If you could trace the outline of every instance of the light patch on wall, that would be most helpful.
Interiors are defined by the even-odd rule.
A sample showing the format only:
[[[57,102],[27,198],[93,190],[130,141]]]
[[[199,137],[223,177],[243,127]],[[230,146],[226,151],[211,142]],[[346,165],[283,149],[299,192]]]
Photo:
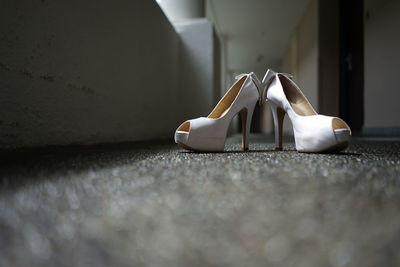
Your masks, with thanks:
[[[156,0],[156,1],[172,24],[179,23],[194,19],[203,18],[205,17],[205,5],[203,0]]]

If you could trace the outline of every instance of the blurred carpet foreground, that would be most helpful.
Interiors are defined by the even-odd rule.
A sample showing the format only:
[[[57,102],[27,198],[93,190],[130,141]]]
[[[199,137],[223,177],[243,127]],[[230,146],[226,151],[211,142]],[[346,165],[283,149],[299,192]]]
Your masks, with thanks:
[[[227,147],[230,151],[226,153],[203,154],[183,152],[170,142],[143,143],[30,150],[1,154],[0,237],[0,266],[263,266],[337,266],[400,266],[400,141],[357,140],[342,154],[298,154],[290,143],[284,152],[274,152],[272,139],[253,135],[250,152],[246,153],[239,152],[239,137],[230,138]]]

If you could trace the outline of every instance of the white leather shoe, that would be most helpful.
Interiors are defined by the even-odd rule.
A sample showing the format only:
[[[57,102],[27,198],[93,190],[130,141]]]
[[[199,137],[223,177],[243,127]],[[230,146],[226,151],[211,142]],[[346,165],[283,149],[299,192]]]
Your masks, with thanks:
[[[190,150],[215,152],[224,150],[225,142],[228,128],[232,119],[236,114],[240,113],[242,121],[242,150],[248,150],[248,138],[250,130],[251,120],[255,106],[259,99],[259,93],[258,89],[260,82],[254,73],[240,75],[236,77],[237,80],[234,84],[227,92],[208,116],[186,121],[179,126],[175,133],[175,142],[181,147]]]
[[[300,152],[337,152],[344,149],[348,146],[351,134],[350,128],[344,121],[339,118],[321,115],[316,112],[298,87],[290,78],[288,74],[281,73],[277,73],[271,70],[268,70],[262,81],[265,86],[262,93],[262,99],[269,101],[272,111],[274,123],[276,150],[282,150],[282,127],[285,114],[287,114],[292,122],[296,148]]]

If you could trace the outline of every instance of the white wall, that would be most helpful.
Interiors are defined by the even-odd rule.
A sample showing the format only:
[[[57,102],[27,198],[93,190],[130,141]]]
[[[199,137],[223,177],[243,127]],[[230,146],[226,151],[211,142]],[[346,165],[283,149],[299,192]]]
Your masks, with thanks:
[[[319,55],[318,38],[318,0],[311,0],[304,15],[297,26],[288,43],[286,51],[282,61],[282,71],[294,75],[294,79],[313,106],[317,109],[318,103],[318,59]]]
[[[284,57],[282,61],[282,70],[285,72],[292,74],[295,78],[298,77],[298,49],[297,34],[297,30],[292,36],[290,40]]]
[[[298,84],[302,91],[316,110],[318,110],[318,37],[318,0],[312,0],[309,5],[297,29],[296,35],[297,45],[297,78]]]
[[[38,146],[56,144],[89,143],[130,141],[165,137],[172,138],[173,132],[180,122],[176,117],[179,37],[155,1],[143,0],[126,0],[117,2],[101,0],[76,1],[4,0],[0,4],[0,147]]]
[[[319,53],[318,46],[318,0],[311,0],[305,12],[289,42],[282,63],[282,71],[293,74],[294,76],[294,80],[316,110],[318,110],[318,67],[319,69],[318,62]],[[284,131],[288,133],[292,133],[292,128],[288,118],[285,118],[284,125]]]
[[[173,23],[181,39],[179,66],[179,79],[178,83],[179,87],[178,102],[178,117],[180,121],[202,116],[207,116],[214,107],[220,97],[219,54],[219,44],[217,36],[215,34],[213,24],[208,20],[204,18],[202,19],[193,19],[178,23]]]
[[[400,127],[400,107],[399,103],[400,95],[400,90],[399,79],[400,69],[399,65],[400,59],[400,55],[399,51],[400,45],[400,1],[396,0],[365,0],[365,7],[366,16],[364,33],[365,35],[365,66],[364,70],[365,84],[365,121],[364,128],[377,127]]]
[[[181,122],[190,119],[202,116],[207,116],[220,98],[221,92],[220,86],[221,82],[220,77],[220,43],[213,23],[207,18],[205,18],[206,8],[205,0],[157,0],[157,1],[177,32],[180,40],[178,67],[179,75],[178,80],[177,114],[176,118]]]

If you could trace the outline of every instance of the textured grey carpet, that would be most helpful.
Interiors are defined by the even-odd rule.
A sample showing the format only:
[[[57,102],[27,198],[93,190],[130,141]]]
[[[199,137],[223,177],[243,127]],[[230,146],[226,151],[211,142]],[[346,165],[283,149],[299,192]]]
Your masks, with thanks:
[[[353,266],[400,266],[400,141],[376,141],[355,139],[349,149],[340,154],[302,154],[295,152],[293,144],[288,144],[284,152],[274,152],[271,138],[252,135],[251,152],[239,152],[239,137],[229,138],[226,153],[193,153],[183,151],[170,142],[152,142],[84,147],[52,148],[1,153],[0,172],[0,266],[263,266]]]

